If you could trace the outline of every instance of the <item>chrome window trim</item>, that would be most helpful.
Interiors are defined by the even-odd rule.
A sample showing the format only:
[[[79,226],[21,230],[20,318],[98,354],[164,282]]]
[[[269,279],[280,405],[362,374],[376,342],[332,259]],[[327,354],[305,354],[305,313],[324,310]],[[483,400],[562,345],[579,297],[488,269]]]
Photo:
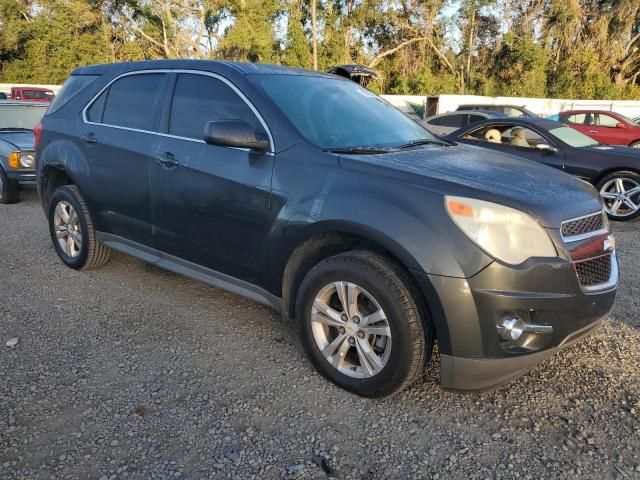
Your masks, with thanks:
[[[609,229],[605,226],[600,229],[576,235],[565,236],[562,232],[565,224],[591,217],[599,215],[604,215],[604,211],[599,211],[601,212],[597,212],[566,220],[561,222],[560,229],[560,233],[561,237],[565,243],[569,243],[579,241],[609,233]],[[606,224],[606,220],[603,220],[603,224]]]
[[[204,140],[178,136],[170,134],[109,124],[89,121],[86,115],[87,111],[100,96],[105,91],[114,83],[121,78],[133,75],[150,74],[167,74],[176,73],[193,74],[211,77],[221,81],[227,85],[243,100],[258,119],[268,135],[270,148],[265,154],[270,155],[274,155],[275,151],[275,145],[271,131],[263,117],[256,108],[243,93],[234,84],[224,77],[216,73],[198,70],[184,69],[152,69],[148,70],[139,70],[123,73],[114,78],[105,85],[87,104],[82,111],[82,119],[85,124],[109,127],[124,130],[150,134],[191,141],[199,143],[206,143]],[[251,149],[234,147],[225,147],[245,151],[251,151]]]

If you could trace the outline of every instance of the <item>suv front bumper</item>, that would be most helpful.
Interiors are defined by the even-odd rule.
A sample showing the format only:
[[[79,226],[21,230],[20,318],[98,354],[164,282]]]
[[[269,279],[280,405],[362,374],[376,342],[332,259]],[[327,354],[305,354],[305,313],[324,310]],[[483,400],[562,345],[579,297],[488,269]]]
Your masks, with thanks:
[[[531,260],[519,267],[510,267],[494,262],[470,279],[438,276],[414,272],[429,302],[439,341],[441,357],[441,386],[446,389],[466,391],[480,391],[490,389],[518,377],[561,349],[569,346],[590,333],[599,325],[601,318],[610,312],[615,299],[618,279],[617,257],[613,251],[611,257],[612,264],[611,277],[601,290],[588,289],[581,287],[573,262],[560,258]],[[540,332],[526,332],[516,341],[504,341],[499,334],[500,320],[513,315],[520,317],[527,323],[539,326],[552,327],[552,331]]]

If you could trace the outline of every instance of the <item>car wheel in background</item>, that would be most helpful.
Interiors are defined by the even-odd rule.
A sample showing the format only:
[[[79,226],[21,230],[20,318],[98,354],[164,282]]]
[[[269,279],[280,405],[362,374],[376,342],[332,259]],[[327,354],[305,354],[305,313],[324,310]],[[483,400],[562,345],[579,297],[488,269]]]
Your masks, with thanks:
[[[640,148],[640,141],[636,141],[632,142],[629,146],[632,148]]]
[[[48,217],[50,234],[57,254],[66,265],[74,269],[90,269],[99,267],[108,261],[110,254],[110,249],[101,244],[97,240],[87,206],[77,187],[72,185],[68,185],[58,188],[53,194],[49,203]]]
[[[621,221],[627,221],[637,218],[640,214],[640,175],[634,172],[626,171],[618,171],[608,175],[598,182],[597,187],[604,202],[606,212],[612,220]]]
[[[367,251],[351,251],[331,257],[319,263],[306,276],[299,289],[296,306],[296,322],[304,349],[314,365],[326,378],[349,391],[366,397],[384,397],[399,391],[417,379],[431,354],[434,339],[430,328],[424,328],[420,307],[408,275],[400,266],[375,253]]]
[[[4,171],[0,166],[0,204],[10,204],[15,203],[19,201],[19,193],[17,185],[13,182],[9,181]]]

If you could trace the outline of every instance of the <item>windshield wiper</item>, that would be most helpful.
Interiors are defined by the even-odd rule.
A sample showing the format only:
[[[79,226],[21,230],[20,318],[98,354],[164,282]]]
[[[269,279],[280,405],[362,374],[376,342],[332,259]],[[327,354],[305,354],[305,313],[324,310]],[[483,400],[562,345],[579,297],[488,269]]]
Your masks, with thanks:
[[[445,142],[431,139],[419,139],[394,147],[398,149],[403,149],[421,145],[433,144],[445,146],[450,146],[450,143]]]
[[[30,129],[22,127],[2,127],[1,129],[0,127],[0,131],[32,131],[32,129]]]
[[[323,151],[334,153],[343,154],[371,154],[388,153],[394,150],[393,149],[377,147],[371,147],[363,146],[361,147],[333,148],[328,148]]]

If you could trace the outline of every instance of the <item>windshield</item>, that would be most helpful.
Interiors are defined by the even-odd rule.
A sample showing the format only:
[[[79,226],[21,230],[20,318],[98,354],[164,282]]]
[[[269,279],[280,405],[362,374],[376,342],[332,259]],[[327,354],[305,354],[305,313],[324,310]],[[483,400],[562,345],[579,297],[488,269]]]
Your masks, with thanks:
[[[625,115],[618,113],[616,113],[620,118],[624,120],[628,123],[635,123],[635,121],[631,118]]]
[[[306,140],[323,149],[345,149],[367,147],[395,147],[419,140],[440,141],[416,122],[373,93],[361,87],[354,82],[317,76],[287,75],[259,75],[257,80],[267,94]]]
[[[598,145],[598,142],[576,130],[572,128],[568,127],[560,127],[553,129],[549,130],[549,133],[567,144],[573,147],[584,147]]]
[[[46,106],[33,106],[11,105],[0,105],[0,129],[19,128],[23,128],[32,130],[35,125],[40,121],[46,110]]]

